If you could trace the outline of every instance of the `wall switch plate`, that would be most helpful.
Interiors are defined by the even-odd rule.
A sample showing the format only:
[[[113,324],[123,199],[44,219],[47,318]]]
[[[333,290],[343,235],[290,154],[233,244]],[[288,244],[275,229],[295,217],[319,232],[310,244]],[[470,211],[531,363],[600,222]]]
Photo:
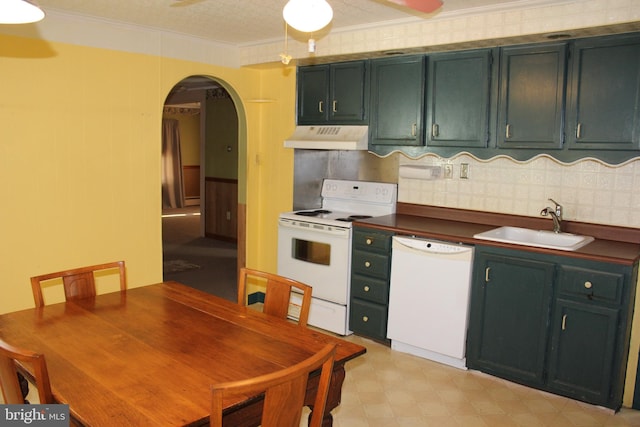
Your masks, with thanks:
[[[460,166],[460,178],[463,179],[467,179],[469,178],[468,173],[469,175],[469,164],[467,163],[461,163]]]
[[[451,164],[444,164],[443,166],[444,178],[447,179],[452,179],[453,177],[453,165]]]

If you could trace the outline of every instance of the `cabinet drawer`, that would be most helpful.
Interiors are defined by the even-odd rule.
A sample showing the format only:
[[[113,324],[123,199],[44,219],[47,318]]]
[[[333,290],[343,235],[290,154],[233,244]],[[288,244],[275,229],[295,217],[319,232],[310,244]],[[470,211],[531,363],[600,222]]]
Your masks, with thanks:
[[[597,301],[609,302],[619,304],[621,301],[624,279],[624,275],[619,273],[614,273],[571,266],[561,265],[559,271],[559,289],[562,294],[577,296],[584,296]]]
[[[386,280],[357,275],[353,275],[351,286],[351,293],[352,297],[358,298],[369,301],[384,304],[388,303],[389,286]]]
[[[378,254],[357,250],[353,250],[352,269],[353,273],[361,274],[375,277],[383,279],[388,279],[390,270],[390,257],[387,255]]]
[[[350,313],[350,323],[349,328],[356,333],[382,339],[386,339],[387,319],[387,306],[372,303],[353,298],[351,302]]]
[[[379,252],[389,253],[391,249],[391,235],[378,232],[360,229],[356,229],[353,236],[353,247],[369,251],[371,250]]]

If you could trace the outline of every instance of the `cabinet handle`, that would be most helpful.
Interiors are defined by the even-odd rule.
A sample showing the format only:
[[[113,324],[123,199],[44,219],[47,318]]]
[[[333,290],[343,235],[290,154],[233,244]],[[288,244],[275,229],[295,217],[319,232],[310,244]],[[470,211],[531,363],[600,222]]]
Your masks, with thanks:
[[[335,114],[337,111],[337,101],[334,100],[332,104],[332,110]]]
[[[434,123],[432,125],[432,137],[436,137],[439,136],[439,128],[438,124]]]
[[[369,321],[367,320],[369,320],[367,316],[363,316],[362,319],[364,323],[365,321],[365,323]]]
[[[365,261],[364,265],[366,265],[364,266],[368,268],[372,265],[371,264],[369,261]]]
[[[567,316],[565,313],[562,318],[562,329],[563,331],[566,330],[566,322]]]
[[[412,136],[416,136],[417,134],[417,124],[414,123],[412,126],[411,136],[412,134]]]
[[[510,124],[507,124],[506,127],[505,135],[506,139],[510,139],[512,136],[510,126]]]
[[[584,287],[587,289],[591,289],[593,285],[592,284],[590,281],[586,281],[584,284]]]
[[[485,270],[485,282],[489,282],[490,280],[490,276],[489,278],[490,272],[490,267],[487,267]]]
[[[364,291],[367,292],[371,291],[370,290],[370,287],[366,285],[364,287]]]
[[[371,245],[373,243],[373,239],[369,238],[367,238],[365,242],[367,245]]]
[[[319,112],[321,113],[325,112],[323,110],[323,101],[319,101],[318,106]]]
[[[581,123],[578,123],[576,129],[576,139],[580,139],[581,137],[581,127],[582,127]]]

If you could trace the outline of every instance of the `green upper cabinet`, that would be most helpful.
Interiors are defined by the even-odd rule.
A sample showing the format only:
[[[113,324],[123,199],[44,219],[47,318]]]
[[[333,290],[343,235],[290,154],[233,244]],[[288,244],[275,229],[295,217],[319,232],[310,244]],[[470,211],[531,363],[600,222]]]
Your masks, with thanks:
[[[298,124],[367,124],[367,111],[369,96],[369,91],[367,71],[367,61],[354,61],[327,65],[309,66],[298,68],[298,101]]]
[[[493,51],[488,49],[474,51],[447,53],[430,55],[428,61],[428,81],[425,124],[427,139],[427,146],[440,147],[486,147],[489,135],[490,98],[491,88]]]
[[[497,130],[497,145],[501,148],[528,148],[561,149],[563,141],[563,121],[565,90],[566,44],[549,43],[541,45],[503,48],[501,59],[499,107]]]
[[[423,145],[423,128],[422,124],[424,97],[425,56],[413,56],[379,59],[371,61],[371,93],[370,150],[376,151],[375,145],[414,146]]]
[[[579,40],[575,42],[571,58],[571,77],[567,97],[567,140],[569,149],[634,150],[640,149],[640,36],[634,35]]]

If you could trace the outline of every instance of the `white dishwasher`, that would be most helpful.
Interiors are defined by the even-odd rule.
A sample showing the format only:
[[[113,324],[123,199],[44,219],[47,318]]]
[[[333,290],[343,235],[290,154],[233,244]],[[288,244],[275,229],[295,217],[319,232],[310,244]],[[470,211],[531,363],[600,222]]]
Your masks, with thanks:
[[[465,245],[403,236],[393,236],[387,338],[391,339],[392,349],[422,357],[462,369],[466,369],[465,347],[468,318],[468,308],[474,247]]]

